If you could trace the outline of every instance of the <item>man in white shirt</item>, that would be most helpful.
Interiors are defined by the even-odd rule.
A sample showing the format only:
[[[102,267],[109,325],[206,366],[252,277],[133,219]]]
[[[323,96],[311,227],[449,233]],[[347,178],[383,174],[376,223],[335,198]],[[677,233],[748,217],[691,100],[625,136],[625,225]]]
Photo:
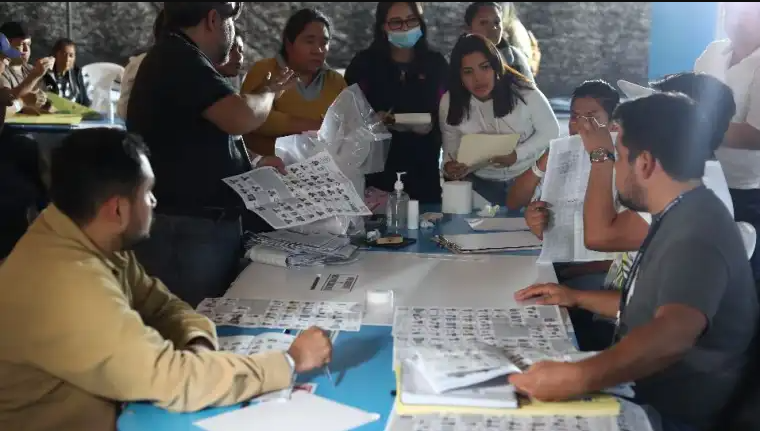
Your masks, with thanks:
[[[697,59],[694,70],[712,75],[724,82],[732,89],[736,105],[736,111],[721,147],[716,154],[724,168],[734,207],[736,220],[748,222],[760,232],[760,3],[754,2],[745,3],[724,3],[724,26],[729,39],[716,41],[709,45],[702,55]],[[755,280],[760,280],[760,253],[755,253],[752,257],[752,263]]]

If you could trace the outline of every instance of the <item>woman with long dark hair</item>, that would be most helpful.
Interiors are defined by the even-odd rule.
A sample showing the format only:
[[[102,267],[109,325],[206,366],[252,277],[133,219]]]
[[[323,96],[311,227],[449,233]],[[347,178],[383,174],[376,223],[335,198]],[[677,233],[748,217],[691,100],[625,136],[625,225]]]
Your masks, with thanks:
[[[441,193],[439,162],[441,147],[440,131],[437,125],[438,104],[441,96],[445,91],[448,65],[443,55],[428,46],[427,29],[420,2],[379,2],[375,13],[374,39],[370,47],[356,54],[344,75],[348,84],[358,83],[373,109],[386,119],[393,135],[384,172],[367,175],[367,185],[392,192],[397,172],[407,172],[403,178],[405,190],[412,198],[424,203],[441,203]],[[426,124],[410,125],[394,123],[393,115],[401,113],[421,113],[430,115],[431,121]]]
[[[495,45],[483,36],[469,34],[461,36],[452,52],[449,85],[449,92],[443,96],[440,105],[441,128],[443,133],[444,161],[444,173],[447,178],[457,180],[467,176],[473,183],[473,189],[491,203],[505,204],[508,189],[513,179],[530,168],[548,147],[551,140],[559,137],[559,124],[547,99],[530,81],[503,62]],[[518,147],[510,154],[493,158],[488,165],[468,175],[469,167],[456,160],[462,137],[471,134],[519,134]]]
[[[275,100],[272,110],[263,125],[244,137],[246,145],[253,153],[266,156],[274,155],[275,141],[279,137],[320,129],[323,115],[347,84],[340,74],[326,65],[332,31],[331,23],[325,15],[315,9],[301,9],[292,15],[286,24],[283,32],[281,49],[275,57],[261,60],[255,63],[250,70],[241,88],[241,93],[246,94],[256,91],[267,82],[269,76],[276,76],[285,70],[292,70],[298,78],[297,83]]]
[[[487,38],[496,45],[508,66],[516,70],[530,80],[534,80],[533,73],[528,59],[521,49],[515,47],[510,44],[506,30],[507,25],[503,19],[510,17],[505,12],[501,2],[473,2],[467,8],[465,12],[465,20],[466,28],[469,33],[478,34]]]

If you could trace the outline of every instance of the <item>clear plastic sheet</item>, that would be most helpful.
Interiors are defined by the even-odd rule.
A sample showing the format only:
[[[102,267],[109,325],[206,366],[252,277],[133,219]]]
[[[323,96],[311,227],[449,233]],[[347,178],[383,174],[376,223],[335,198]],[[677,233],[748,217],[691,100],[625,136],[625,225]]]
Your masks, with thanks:
[[[343,173],[349,178],[360,195],[364,195],[365,189],[364,175],[383,171],[390,143],[391,134],[372,108],[358,85],[354,84],[343,90],[327,111],[319,131],[281,137],[276,140],[274,152],[288,165],[303,161],[324,150],[329,152]],[[295,230],[306,233],[331,233],[337,235],[351,235],[362,233],[364,229],[361,217],[336,216],[332,218],[301,226]]]

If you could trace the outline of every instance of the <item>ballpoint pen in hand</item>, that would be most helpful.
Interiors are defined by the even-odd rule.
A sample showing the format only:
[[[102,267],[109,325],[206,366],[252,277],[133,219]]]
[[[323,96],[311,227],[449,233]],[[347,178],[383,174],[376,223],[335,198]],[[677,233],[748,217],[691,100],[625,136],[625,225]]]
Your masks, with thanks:
[[[325,373],[327,376],[332,386],[335,387],[335,383],[332,376],[328,366],[326,364],[324,367]]]

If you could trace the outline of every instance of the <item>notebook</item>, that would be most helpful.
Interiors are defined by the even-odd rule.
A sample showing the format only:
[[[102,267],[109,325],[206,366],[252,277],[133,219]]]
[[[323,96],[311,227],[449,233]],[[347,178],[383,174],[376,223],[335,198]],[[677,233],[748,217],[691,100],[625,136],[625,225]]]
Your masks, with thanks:
[[[459,149],[457,155],[457,162],[473,167],[483,167],[484,163],[488,164],[488,162],[491,158],[499,156],[506,156],[512,153],[515,149],[518,143],[520,136],[519,134],[467,134],[462,137]]]
[[[511,232],[506,232],[475,234],[449,235],[440,235],[433,237],[433,240],[442,246],[456,253],[488,253],[515,250],[535,250],[541,248],[542,241],[528,231],[513,231]]]

